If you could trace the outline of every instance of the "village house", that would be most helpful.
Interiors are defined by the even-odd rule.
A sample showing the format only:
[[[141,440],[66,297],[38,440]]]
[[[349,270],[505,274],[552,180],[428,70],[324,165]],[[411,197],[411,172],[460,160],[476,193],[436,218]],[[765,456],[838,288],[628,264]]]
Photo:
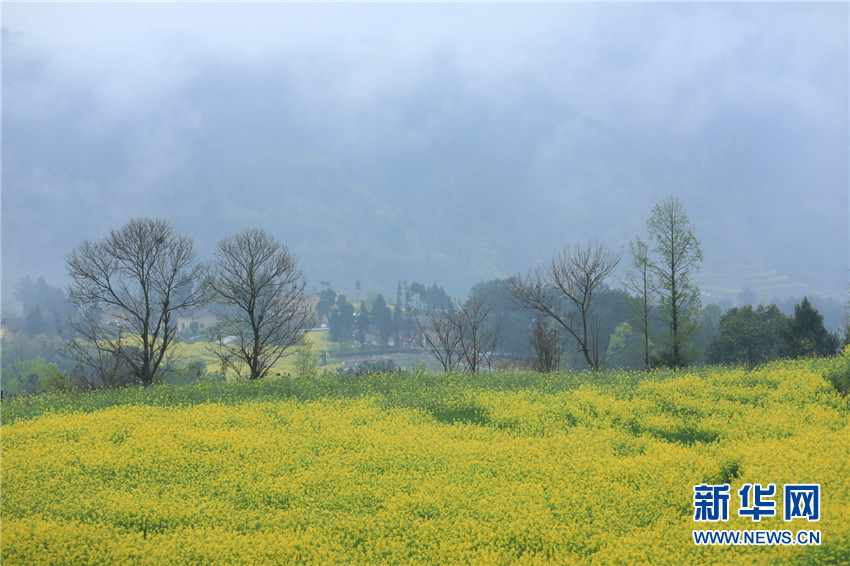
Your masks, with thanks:
[[[177,328],[178,332],[184,332],[189,331],[194,323],[197,323],[197,330],[200,331],[208,329],[216,325],[219,321],[218,315],[208,309],[198,311],[178,313],[177,320]],[[129,316],[124,310],[117,307],[111,307],[104,310],[102,314],[102,323],[109,325],[123,327],[128,327],[130,321]]]
[[[193,323],[197,323],[197,330],[202,331],[213,327],[220,321],[219,317],[215,313],[208,309],[187,313],[182,313],[178,315],[177,326],[179,332],[186,332],[191,330]]]

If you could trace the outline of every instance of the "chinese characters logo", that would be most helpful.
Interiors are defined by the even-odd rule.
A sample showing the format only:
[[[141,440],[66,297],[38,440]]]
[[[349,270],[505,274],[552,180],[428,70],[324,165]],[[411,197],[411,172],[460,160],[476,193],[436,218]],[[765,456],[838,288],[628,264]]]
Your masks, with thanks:
[[[795,519],[806,519],[811,522],[820,520],[820,484],[784,484],[783,499],[784,521],[789,522]],[[694,521],[706,522],[729,521],[730,484],[716,485],[701,484],[694,487],[693,504],[695,510]],[[776,484],[768,484],[766,487],[758,484],[744,484],[737,492],[740,502],[737,513],[743,517],[749,516],[754,521],[759,522],[762,517],[774,517],[777,512],[777,502],[773,499],[776,494]]]

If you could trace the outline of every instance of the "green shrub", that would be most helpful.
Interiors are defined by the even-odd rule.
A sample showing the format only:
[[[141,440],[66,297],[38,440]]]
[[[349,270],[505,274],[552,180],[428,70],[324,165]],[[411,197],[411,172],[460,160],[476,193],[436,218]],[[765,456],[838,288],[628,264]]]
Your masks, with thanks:
[[[841,355],[837,359],[835,366],[825,372],[825,377],[840,394],[846,396],[850,390],[850,346],[845,346]]]
[[[61,371],[56,363],[48,363],[40,356],[34,359],[22,361],[17,358],[2,370],[2,389],[5,395],[22,395],[35,394],[52,391],[66,391],[71,389],[72,381],[67,372]]]

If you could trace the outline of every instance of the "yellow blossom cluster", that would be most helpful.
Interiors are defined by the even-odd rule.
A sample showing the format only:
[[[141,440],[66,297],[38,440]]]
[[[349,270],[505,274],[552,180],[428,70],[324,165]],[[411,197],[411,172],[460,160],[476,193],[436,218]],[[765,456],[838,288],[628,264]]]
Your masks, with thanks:
[[[341,394],[342,382],[303,385],[323,389],[315,394],[274,383],[206,384],[4,401],[2,409],[2,529],[0,539],[3,565],[172,564],[841,564],[850,557],[849,401],[836,393],[822,376],[828,362],[811,360],[771,364],[757,369],[713,368],[684,372],[583,374],[551,377],[509,372],[482,376],[416,374],[364,377]],[[737,491],[744,483],[818,483],[821,487],[821,519],[786,523],[780,513],[757,522],[737,515]],[[820,529],[821,546],[696,546],[691,530],[708,529]],[[731,485],[729,522],[708,524],[694,522],[693,487],[701,483]]]

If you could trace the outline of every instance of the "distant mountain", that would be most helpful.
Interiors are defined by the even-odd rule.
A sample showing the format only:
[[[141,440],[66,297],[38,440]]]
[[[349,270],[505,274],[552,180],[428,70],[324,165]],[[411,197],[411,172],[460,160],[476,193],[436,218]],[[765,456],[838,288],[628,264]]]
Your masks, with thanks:
[[[351,292],[356,282],[392,297],[397,280],[439,282],[451,295],[464,295],[475,282],[524,271],[547,259],[569,242],[598,238],[612,246],[623,246],[643,230],[653,204],[669,193],[684,200],[704,245],[706,282],[718,293],[733,293],[754,282],[736,266],[753,264],[784,278],[778,293],[802,289],[839,296],[846,292],[848,257],[847,147],[815,156],[798,133],[798,118],[772,125],[770,111],[729,112],[704,131],[684,134],[677,130],[649,131],[583,114],[551,92],[535,89],[532,77],[509,92],[483,96],[464,87],[466,83],[446,70],[401,96],[351,108],[320,92],[305,92],[297,77],[288,72],[213,66],[186,81],[179,91],[124,112],[109,112],[83,87],[61,85],[49,78],[38,60],[4,57],[4,90],[9,108],[31,110],[6,112],[3,121],[3,296],[24,273],[58,284],[64,278],[63,256],[84,239],[99,239],[134,216],[165,217],[197,240],[200,254],[208,258],[217,240],[247,226],[262,226],[290,246],[313,285],[324,279],[339,290]],[[36,112],[23,102],[28,92],[62,101]]]

